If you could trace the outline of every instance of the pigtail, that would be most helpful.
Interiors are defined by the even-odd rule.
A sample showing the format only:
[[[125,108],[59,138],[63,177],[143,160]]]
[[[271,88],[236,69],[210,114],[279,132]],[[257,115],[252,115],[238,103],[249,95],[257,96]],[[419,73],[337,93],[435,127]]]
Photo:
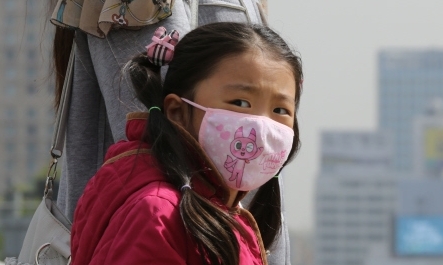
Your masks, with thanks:
[[[281,214],[281,205],[280,190],[278,178],[274,177],[258,189],[256,193],[249,206],[249,210],[254,217],[258,225],[265,248],[266,249],[270,249],[276,237],[280,231],[282,223]]]
[[[233,230],[239,230],[238,225],[230,215],[214,207],[211,202],[196,193],[190,189],[186,189],[183,194],[180,204],[180,212],[187,231],[197,240],[202,257],[203,264],[230,264],[234,265],[239,264],[239,245]]]
[[[168,182],[183,192],[179,207],[183,222],[188,232],[196,241],[202,255],[202,264],[220,264],[235,265],[239,263],[239,245],[233,230],[242,231],[237,222],[228,214],[218,208],[209,201],[199,195],[189,188],[191,176],[201,168],[198,159],[188,156],[194,147],[188,144],[185,137],[159,109],[163,109],[163,101],[165,94],[162,87],[159,67],[150,62],[145,53],[134,57],[124,68],[129,75],[133,85],[134,92],[139,100],[145,105],[147,109],[151,109],[146,128],[141,140],[150,144],[152,154],[156,159],[159,167],[164,173]],[[159,107],[155,109],[151,107]]]

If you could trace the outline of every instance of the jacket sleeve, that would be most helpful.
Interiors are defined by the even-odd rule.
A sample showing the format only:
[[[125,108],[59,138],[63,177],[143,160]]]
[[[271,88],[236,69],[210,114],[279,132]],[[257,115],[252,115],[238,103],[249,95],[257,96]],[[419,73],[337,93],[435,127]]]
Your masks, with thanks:
[[[181,219],[178,206],[172,204],[166,199],[155,196],[146,196],[131,204],[126,205],[116,213],[111,220],[93,256],[91,264],[153,264],[186,264],[188,243],[187,244],[188,237]]]

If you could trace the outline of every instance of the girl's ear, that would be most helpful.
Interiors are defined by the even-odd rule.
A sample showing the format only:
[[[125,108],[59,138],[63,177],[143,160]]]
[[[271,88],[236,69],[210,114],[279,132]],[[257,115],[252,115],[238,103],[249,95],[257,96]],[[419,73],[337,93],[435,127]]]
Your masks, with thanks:
[[[178,95],[174,94],[169,94],[165,97],[164,102],[164,112],[167,118],[172,121],[186,128],[188,124],[187,117],[188,117],[187,112],[188,110],[187,105]]]

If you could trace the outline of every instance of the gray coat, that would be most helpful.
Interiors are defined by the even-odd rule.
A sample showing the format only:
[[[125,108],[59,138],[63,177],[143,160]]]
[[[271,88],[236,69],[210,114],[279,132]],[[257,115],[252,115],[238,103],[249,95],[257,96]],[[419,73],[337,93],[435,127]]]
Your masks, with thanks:
[[[125,138],[125,115],[129,112],[143,109],[142,105],[136,101],[129,86],[128,80],[122,78],[120,71],[122,66],[133,56],[143,51],[144,47],[149,43],[155,29],[160,26],[164,26],[168,30],[177,29],[182,36],[189,31],[190,8],[188,2],[177,0],[173,8],[172,16],[153,25],[145,27],[140,30],[113,30],[103,39],[88,35],[77,30],[75,40],[77,45],[72,94],[68,122],[62,174],[58,199],[58,204],[68,217],[72,219],[76,204],[90,178],[102,164],[104,155],[109,145]],[[256,0],[200,0],[198,21],[200,25],[222,21],[263,23],[264,17],[259,10]],[[290,264],[289,251],[290,253],[287,227],[284,221],[282,233],[268,257],[270,265],[283,265]],[[247,205],[253,194],[251,192],[242,204]]]

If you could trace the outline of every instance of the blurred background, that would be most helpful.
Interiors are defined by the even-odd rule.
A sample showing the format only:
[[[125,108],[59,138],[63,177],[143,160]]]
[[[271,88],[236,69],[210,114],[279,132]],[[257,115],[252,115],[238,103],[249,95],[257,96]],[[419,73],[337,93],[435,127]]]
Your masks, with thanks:
[[[435,0],[408,1],[392,0],[355,1],[349,0],[326,1],[268,0],[269,24],[286,39],[302,57],[305,77],[303,94],[298,116],[303,147],[296,159],[284,172],[286,219],[290,229],[292,265],[443,265],[443,33],[443,1]],[[0,261],[6,256],[17,255],[30,218],[41,198],[48,163],[54,116],[52,107],[53,79],[50,75],[50,52],[54,26],[45,23],[47,16],[46,6],[36,0],[1,0],[0,25]]]

